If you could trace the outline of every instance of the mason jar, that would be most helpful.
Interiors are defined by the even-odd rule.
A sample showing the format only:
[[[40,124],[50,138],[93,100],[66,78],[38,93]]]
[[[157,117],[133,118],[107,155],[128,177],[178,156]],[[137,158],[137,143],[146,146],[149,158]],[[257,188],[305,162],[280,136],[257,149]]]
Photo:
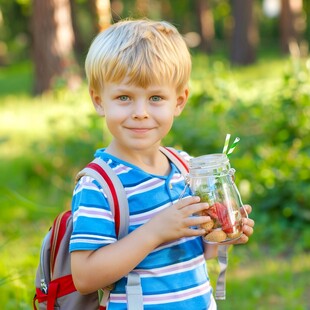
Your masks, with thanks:
[[[219,243],[224,243],[228,241],[240,238],[242,234],[242,216],[240,211],[243,206],[240,195],[234,180],[235,169],[231,168],[229,160],[226,154],[211,154],[190,159],[189,168],[188,183],[193,195],[199,196],[202,202],[208,202],[209,208],[203,211],[200,215],[208,215],[213,220],[200,226],[206,230],[206,235],[203,237],[205,242],[214,244]],[[244,209],[246,217],[246,211]]]

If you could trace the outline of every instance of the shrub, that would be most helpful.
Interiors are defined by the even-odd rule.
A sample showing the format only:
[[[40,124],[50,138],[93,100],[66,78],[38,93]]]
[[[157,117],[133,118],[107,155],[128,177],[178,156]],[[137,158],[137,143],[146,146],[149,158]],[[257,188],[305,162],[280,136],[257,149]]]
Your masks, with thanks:
[[[214,70],[209,73],[207,83],[202,84],[201,80],[193,80],[193,86],[194,92],[184,113],[176,122],[171,135],[166,139],[169,143],[178,145],[195,156],[215,152],[221,152],[226,133],[231,133],[233,137],[239,136],[241,140],[231,157],[231,164],[237,169],[236,180],[244,200],[255,206],[252,215],[258,224],[263,226],[255,238],[275,245],[284,241],[297,243],[297,248],[310,249],[309,237],[304,227],[309,224],[310,218],[310,159],[310,122],[310,71],[309,62],[305,64],[296,62],[285,71],[278,82],[264,85],[260,88],[258,84],[252,84],[239,85],[225,77]]]

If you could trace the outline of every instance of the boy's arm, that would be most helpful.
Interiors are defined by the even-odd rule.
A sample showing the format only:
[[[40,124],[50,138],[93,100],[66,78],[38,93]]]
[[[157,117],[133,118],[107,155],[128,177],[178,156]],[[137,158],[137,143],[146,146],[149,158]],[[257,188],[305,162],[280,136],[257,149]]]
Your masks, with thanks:
[[[83,294],[91,293],[115,282],[130,272],[152,251],[161,244],[169,242],[185,237],[201,236],[205,234],[205,230],[201,229],[191,229],[192,226],[197,226],[211,220],[209,216],[197,216],[193,217],[192,214],[196,214],[208,207],[208,203],[199,203],[200,198],[190,196],[179,201],[173,205],[163,210],[143,225],[133,231],[128,235],[114,243],[105,246],[95,251],[75,251],[71,253],[71,267],[74,283],[78,291]]]
[[[125,237],[114,243],[101,248],[95,251],[75,251],[71,253],[71,267],[74,284],[79,292],[83,294],[87,294],[95,291],[117,281],[132,270],[154,249],[160,244],[154,237],[154,234],[148,234],[148,226],[146,223]]]

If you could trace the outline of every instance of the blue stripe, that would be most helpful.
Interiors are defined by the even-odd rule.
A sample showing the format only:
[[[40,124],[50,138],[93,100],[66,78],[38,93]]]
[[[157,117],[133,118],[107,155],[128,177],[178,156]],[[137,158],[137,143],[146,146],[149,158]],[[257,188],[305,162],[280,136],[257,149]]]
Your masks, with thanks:
[[[192,259],[202,254],[202,244],[198,237],[196,239],[187,241],[186,243],[179,244],[172,247],[166,248],[159,251],[154,251],[149,254],[137,267],[137,269],[148,269],[159,268],[167,265],[167,257],[171,261],[175,263],[179,263],[187,261]]]

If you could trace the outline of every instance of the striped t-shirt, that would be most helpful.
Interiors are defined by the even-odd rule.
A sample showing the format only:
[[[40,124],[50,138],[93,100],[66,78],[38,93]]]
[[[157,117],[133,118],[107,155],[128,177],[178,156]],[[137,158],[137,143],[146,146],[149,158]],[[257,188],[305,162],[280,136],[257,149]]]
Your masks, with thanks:
[[[183,238],[158,247],[154,250],[135,268],[135,272],[140,273],[143,295],[144,309],[149,310],[174,309],[172,310],[193,309],[197,310],[216,309],[214,301],[203,254],[203,245],[200,237],[192,237],[190,238]],[[130,212],[129,233],[145,223],[156,214],[178,200],[185,185],[184,178],[176,167],[171,162],[171,173],[167,176],[152,175],[136,166],[105,153],[103,148],[96,152],[95,157],[99,157],[108,163],[118,176],[123,184],[127,196]],[[73,219],[73,231],[70,243],[70,251],[83,250],[94,250],[117,241],[113,217],[105,195],[102,191],[100,185],[90,177],[85,176],[80,179],[74,191],[72,203]],[[115,288],[111,291],[108,309],[113,310],[127,309],[125,288],[126,278],[124,277],[116,283]]]

